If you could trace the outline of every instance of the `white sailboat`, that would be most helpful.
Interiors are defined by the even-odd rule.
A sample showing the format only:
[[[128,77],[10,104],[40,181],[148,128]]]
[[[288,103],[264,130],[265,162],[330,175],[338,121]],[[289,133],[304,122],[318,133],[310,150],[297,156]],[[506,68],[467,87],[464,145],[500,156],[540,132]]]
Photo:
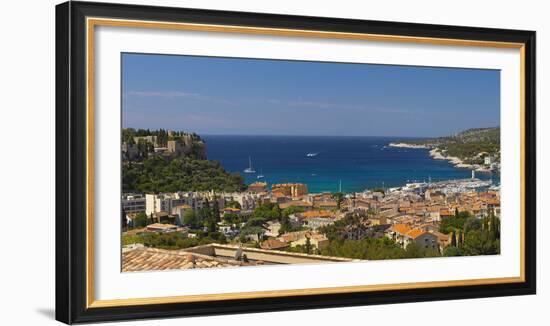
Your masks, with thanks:
[[[263,175],[263,168],[262,170],[261,168],[260,173],[261,174],[257,175],[257,179],[262,179],[266,176]]]
[[[249,167],[245,169],[244,168],[244,173],[248,173],[253,174],[251,173],[256,173],[256,172],[253,168],[251,160],[251,158],[249,155]]]

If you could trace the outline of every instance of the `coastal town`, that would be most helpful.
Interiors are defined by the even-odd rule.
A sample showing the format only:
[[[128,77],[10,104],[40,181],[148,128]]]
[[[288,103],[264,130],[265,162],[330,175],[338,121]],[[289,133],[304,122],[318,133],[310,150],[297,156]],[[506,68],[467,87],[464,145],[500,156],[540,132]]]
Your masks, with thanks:
[[[497,184],[476,178],[475,171],[490,172],[499,168],[497,156],[492,153],[475,153],[482,161],[476,161],[476,166],[461,161],[462,167],[472,169],[471,178],[445,181],[408,183],[398,187],[369,189],[351,193],[335,192],[309,193],[307,183],[269,183],[260,180],[246,185],[240,175],[227,172],[217,163],[207,160],[206,144],[198,135],[173,131],[124,129],[122,143],[123,173],[123,192],[121,200],[122,248],[122,270],[126,272],[150,270],[231,267],[282,264],[341,262],[345,261],[500,254],[500,190]],[[439,147],[422,144],[394,143],[387,146],[430,148],[434,159],[452,159],[442,155]]]

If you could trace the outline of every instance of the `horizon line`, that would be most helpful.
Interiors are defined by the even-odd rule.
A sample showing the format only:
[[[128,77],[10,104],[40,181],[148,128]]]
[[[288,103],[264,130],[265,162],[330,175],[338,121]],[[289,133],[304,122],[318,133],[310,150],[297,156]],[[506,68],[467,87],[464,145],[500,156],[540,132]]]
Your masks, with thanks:
[[[414,136],[394,135],[339,135],[329,134],[327,135],[303,134],[245,134],[205,133],[201,133],[194,131],[188,131],[166,128],[162,128],[124,127],[121,129],[127,129],[131,128],[135,130],[139,130],[140,129],[153,131],[161,129],[168,131],[172,131],[183,132],[192,134],[193,133],[201,136],[239,136],[262,137],[272,137],[276,136],[283,137],[363,137],[386,138],[437,138],[448,137],[461,132],[473,129],[484,129],[499,128],[500,124],[496,126],[484,127],[472,127],[460,130],[461,131],[451,132],[444,135],[435,135],[431,136],[425,135]]]

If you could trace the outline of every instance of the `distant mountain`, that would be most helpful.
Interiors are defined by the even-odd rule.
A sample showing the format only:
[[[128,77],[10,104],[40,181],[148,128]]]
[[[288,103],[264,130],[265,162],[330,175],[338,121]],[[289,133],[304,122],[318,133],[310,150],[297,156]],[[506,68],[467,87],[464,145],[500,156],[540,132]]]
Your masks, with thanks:
[[[495,144],[500,144],[500,127],[494,127],[490,128],[474,128],[463,131],[453,136],[447,137],[437,138],[444,142],[451,142],[472,143],[476,143],[483,142]]]

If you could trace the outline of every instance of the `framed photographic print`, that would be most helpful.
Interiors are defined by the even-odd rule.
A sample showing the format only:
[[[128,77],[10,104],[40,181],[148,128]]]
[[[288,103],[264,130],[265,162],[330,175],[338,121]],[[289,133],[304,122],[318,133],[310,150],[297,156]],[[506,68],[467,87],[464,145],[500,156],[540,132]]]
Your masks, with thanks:
[[[66,323],[266,311],[529,294],[535,294],[535,31],[526,31],[128,5],[70,2],[56,7],[56,319]]]

